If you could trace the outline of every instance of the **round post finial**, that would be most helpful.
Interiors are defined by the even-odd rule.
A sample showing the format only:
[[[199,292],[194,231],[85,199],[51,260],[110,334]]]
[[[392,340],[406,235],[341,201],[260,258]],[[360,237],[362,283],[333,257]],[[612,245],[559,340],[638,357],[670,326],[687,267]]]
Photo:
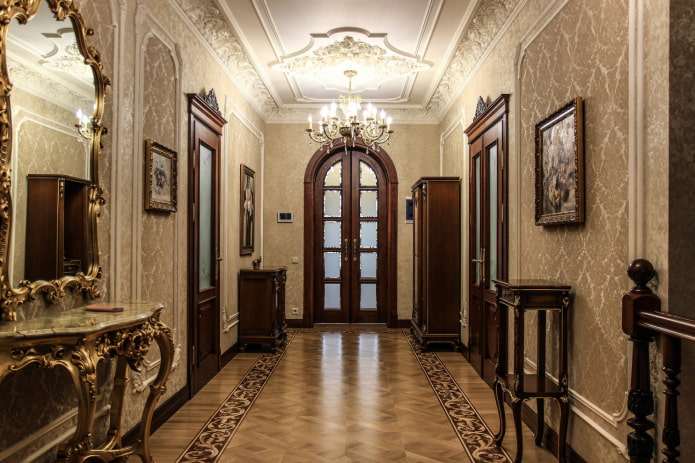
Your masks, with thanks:
[[[656,273],[652,264],[648,260],[642,259],[637,259],[630,264],[627,273],[629,277],[636,285],[630,290],[632,293],[645,294],[650,294],[652,293],[651,289],[647,287],[647,283],[653,278]]]

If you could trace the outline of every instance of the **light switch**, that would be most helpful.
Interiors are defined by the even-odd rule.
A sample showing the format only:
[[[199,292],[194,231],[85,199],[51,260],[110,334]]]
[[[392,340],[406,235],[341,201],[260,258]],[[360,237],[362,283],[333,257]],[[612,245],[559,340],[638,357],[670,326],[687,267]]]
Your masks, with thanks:
[[[298,264],[299,260],[297,256],[293,256],[292,258],[291,256],[291,263],[294,264]]]

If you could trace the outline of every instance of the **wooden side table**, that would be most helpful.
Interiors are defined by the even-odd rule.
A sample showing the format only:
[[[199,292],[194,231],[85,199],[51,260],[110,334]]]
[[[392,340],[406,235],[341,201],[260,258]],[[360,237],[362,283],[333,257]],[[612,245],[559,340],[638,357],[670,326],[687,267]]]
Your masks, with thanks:
[[[524,400],[533,398],[537,399],[537,431],[535,437],[536,446],[541,444],[544,427],[544,398],[557,399],[560,407],[560,428],[558,434],[558,461],[565,462],[565,446],[569,413],[567,361],[568,354],[569,310],[571,286],[545,280],[511,280],[507,282],[492,280],[496,287],[496,301],[499,313],[498,338],[498,355],[495,380],[493,386],[500,422],[500,430],[495,436],[496,444],[501,445],[505,434],[506,426],[504,407],[504,393],[509,393],[512,400],[512,409],[517,442],[516,463],[522,462],[523,444],[521,433],[521,406]],[[558,311],[560,316],[559,341],[557,348],[559,384],[555,383],[546,377],[546,315],[548,311]],[[524,372],[524,339],[525,313],[534,310],[537,314],[537,372],[529,374]],[[509,374],[507,355],[507,308],[514,309],[513,346],[513,373]]]

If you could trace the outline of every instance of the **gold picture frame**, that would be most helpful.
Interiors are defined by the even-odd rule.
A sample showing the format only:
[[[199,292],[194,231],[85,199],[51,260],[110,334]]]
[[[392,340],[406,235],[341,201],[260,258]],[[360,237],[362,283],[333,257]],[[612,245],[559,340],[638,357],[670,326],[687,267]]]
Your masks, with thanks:
[[[174,151],[148,138],[145,142],[145,209],[153,211],[176,212],[177,200],[177,153]]]
[[[253,254],[254,250],[255,220],[255,172],[247,166],[241,164],[240,191],[240,256]]]
[[[541,226],[584,223],[585,217],[584,163],[583,140],[583,103],[581,97],[577,97],[535,125],[535,224]]]

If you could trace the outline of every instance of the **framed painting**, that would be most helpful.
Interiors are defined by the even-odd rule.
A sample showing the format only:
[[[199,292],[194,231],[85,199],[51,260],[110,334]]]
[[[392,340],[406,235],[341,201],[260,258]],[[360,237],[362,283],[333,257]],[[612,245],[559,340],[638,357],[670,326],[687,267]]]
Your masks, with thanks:
[[[240,256],[253,254],[254,250],[255,218],[255,172],[248,167],[242,164],[241,169],[240,194],[241,201],[240,214],[240,222],[241,226],[240,233]]]
[[[166,147],[149,139],[145,141],[145,210],[176,212],[177,190],[177,153]]]
[[[577,97],[535,125],[535,224],[541,226],[584,223],[585,206],[584,185],[583,120],[582,98]]]

